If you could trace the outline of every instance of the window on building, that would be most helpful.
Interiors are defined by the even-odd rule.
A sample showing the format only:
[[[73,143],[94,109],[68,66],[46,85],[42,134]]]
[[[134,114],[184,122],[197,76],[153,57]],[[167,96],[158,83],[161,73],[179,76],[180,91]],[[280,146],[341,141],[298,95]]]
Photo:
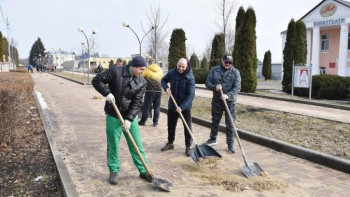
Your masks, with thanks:
[[[320,67],[320,75],[326,74],[326,67]]]
[[[322,35],[321,38],[321,51],[328,51],[329,49],[329,36],[327,35]]]

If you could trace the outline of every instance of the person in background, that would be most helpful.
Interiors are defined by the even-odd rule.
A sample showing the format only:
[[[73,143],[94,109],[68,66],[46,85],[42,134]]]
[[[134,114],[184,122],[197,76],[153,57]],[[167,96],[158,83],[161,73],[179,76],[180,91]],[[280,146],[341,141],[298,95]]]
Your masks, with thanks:
[[[33,73],[33,65],[29,64],[28,67],[28,72]]]
[[[100,73],[103,71],[103,67],[102,67],[101,63],[100,63],[97,68],[97,72]]]
[[[153,125],[155,128],[158,124],[158,121],[160,112],[160,108],[162,91],[161,80],[163,76],[163,72],[161,68],[156,64],[155,65],[154,60],[150,60],[148,66],[147,66],[143,75],[147,82],[146,91],[144,98],[144,104],[142,112],[142,117],[140,121],[139,120],[139,125],[145,126],[145,123],[148,117],[149,112],[151,111],[152,105],[154,110],[153,115]]]
[[[95,89],[105,97],[106,101],[104,109],[106,114],[107,157],[107,165],[110,171],[109,182],[114,185],[117,184],[120,171],[120,166],[118,150],[121,133],[123,132],[127,142],[134,164],[138,169],[141,178],[149,182],[153,181],[151,175],[147,174],[145,169],[136,151],[127,135],[125,130],[129,130],[146,164],[148,164],[142,144],[141,139],[138,122],[136,117],[140,109],[142,98],[146,88],[147,82],[142,76],[146,66],[146,60],[141,56],[134,57],[129,65],[112,67],[104,72],[98,74],[93,78],[92,83]],[[124,125],[123,126],[112,106],[110,102],[114,102],[117,106],[124,120]],[[107,88],[106,84],[110,84]]]
[[[116,62],[116,66],[122,66],[123,64],[123,59],[122,58],[118,58]]]
[[[233,126],[230,121],[229,116],[232,116],[235,121],[235,108],[236,104],[237,96],[240,91],[241,87],[241,79],[240,72],[232,64],[233,60],[231,54],[225,54],[222,59],[221,65],[217,65],[210,70],[206,82],[206,87],[213,91],[212,104],[211,102],[212,112],[212,121],[210,137],[204,144],[209,146],[217,144],[216,138],[217,138],[219,128],[219,124],[222,117],[223,112],[225,112],[226,136],[226,142],[228,146],[228,151],[231,153],[235,153],[234,145],[234,133]],[[227,113],[225,107],[223,100],[226,100],[228,106],[230,111],[230,114]],[[224,91],[223,92],[222,96],[220,90]]]
[[[162,78],[161,83],[162,86],[169,96],[172,94],[174,98],[178,105],[178,107],[176,108],[171,98],[169,98],[168,107],[167,117],[168,127],[168,141],[161,151],[166,151],[174,148],[173,143],[175,139],[175,133],[176,129],[177,121],[179,117],[179,113],[182,113],[187,124],[192,131],[191,125],[192,121],[191,110],[192,104],[195,94],[195,79],[191,68],[185,58],[180,58],[177,64],[177,68],[169,70],[167,74]],[[190,156],[190,148],[192,140],[188,130],[184,124],[185,146],[186,146],[185,151],[186,156]],[[169,82],[170,88],[168,85]]]

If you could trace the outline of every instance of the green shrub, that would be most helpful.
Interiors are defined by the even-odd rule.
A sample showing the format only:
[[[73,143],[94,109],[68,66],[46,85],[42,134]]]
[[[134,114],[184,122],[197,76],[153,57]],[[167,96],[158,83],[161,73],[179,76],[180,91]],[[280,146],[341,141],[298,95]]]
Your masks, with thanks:
[[[215,66],[220,65],[221,65],[222,61],[221,63],[221,59],[211,59],[209,65],[209,69],[210,69]]]
[[[349,90],[350,84],[350,77],[342,77],[334,75],[322,75],[318,76],[314,76],[313,78],[313,82],[312,89],[314,97],[320,99],[350,99],[350,94]]]
[[[194,75],[196,84],[205,84],[209,71],[205,68],[199,68],[201,69],[197,69],[193,70]]]
[[[335,75],[320,75],[316,76],[313,76],[312,81],[312,97],[318,99],[344,100],[350,100],[350,77],[343,77]],[[296,88],[294,89],[295,95],[302,96],[308,96],[309,92],[309,88]]]

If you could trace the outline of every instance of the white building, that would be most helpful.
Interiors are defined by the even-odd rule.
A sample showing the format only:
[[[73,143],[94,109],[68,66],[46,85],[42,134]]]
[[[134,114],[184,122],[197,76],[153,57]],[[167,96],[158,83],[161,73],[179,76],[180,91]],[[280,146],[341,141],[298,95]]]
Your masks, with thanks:
[[[323,0],[300,19],[305,23],[307,31],[307,65],[312,65],[312,75],[327,74],[332,74],[342,76],[350,76],[350,36],[349,32],[350,16],[350,2],[343,0]],[[282,34],[282,50],[284,49],[286,38],[286,30]]]
[[[75,54],[71,54],[62,52],[52,53],[49,52],[48,56],[47,65],[48,66],[55,65],[56,67],[56,69],[63,69],[63,63],[67,61],[74,61],[75,59]]]

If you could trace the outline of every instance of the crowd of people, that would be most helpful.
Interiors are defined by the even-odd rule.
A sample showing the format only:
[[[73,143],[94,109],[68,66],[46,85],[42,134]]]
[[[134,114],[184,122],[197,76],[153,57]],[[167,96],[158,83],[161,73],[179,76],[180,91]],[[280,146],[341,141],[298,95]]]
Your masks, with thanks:
[[[122,60],[113,67],[97,74],[92,80],[92,84],[97,91],[106,98],[104,110],[106,114],[107,157],[107,164],[110,173],[109,180],[110,184],[117,184],[120,172],[120,166],[118,149],[121,133],[125,135],[134,164],[138,169],[140,178],[150,182],[152,181],[152,177],[148,174],[130,140],[126,135],[126,132],[130,132],[146,164],[148,164],[142,144],[139,125],[144,126],[153,108],[153,126],[157,127],[159,118],[162,89],[170,96],[174,98],[175,102],[169,97],[167,117],[168,133],[167,143],[160,150],[165,151],[174,149],[174,145],[177,121],[181,113],[186,123],[191,131],[187,130],[184,124],[185,148],[185,155],[190,157],[190,149],[192,141],[191,136],[189,132],[192,132],[192,116],[191,114],[192,104],[195,94],[195,79],[192,69],[185,58],[180,58],[177,63],[177,67],[168,71],[164,76],[161,68],[152,60],[147,63],[145,59],[141,56],[136,56],[126,65],[122,66]],[[233,60],[231,54],[225,54],[222,59],[221,64],[214,67],[210,70],[206,82],[206,87],[213,92],[212,103],[212,123],[209,141],[202,144],[211,146],[217,144],[218,127],[224,111],[225,113],[226,133],[226,139],[227,149],[229,153],[235,153],[234,146],[234,135],[233,126],[230,122],[228,116],[231,115],[235,120],[235,110],[237,95],[241,88],[241,79],[239,71],[232,64]],[[116,105],[120,112],[123,120],[120,120],[113,107],[112,102]],[[224,100],[227,102],[229,109],[230,115],[225,111]],[[139,122],[137,115],[142,111],[142,115]]]
[[[36,68],[36,71],[39,72],[45,72],[46,70],[50,70],[50,72],[55,72],[56,70],[56,66],[54,64],[50,66],[44,65],[38,65],[34,66],[31,64],[30,64],[27,66],[26,67],[29,73],[34,73],[34,68]]]

